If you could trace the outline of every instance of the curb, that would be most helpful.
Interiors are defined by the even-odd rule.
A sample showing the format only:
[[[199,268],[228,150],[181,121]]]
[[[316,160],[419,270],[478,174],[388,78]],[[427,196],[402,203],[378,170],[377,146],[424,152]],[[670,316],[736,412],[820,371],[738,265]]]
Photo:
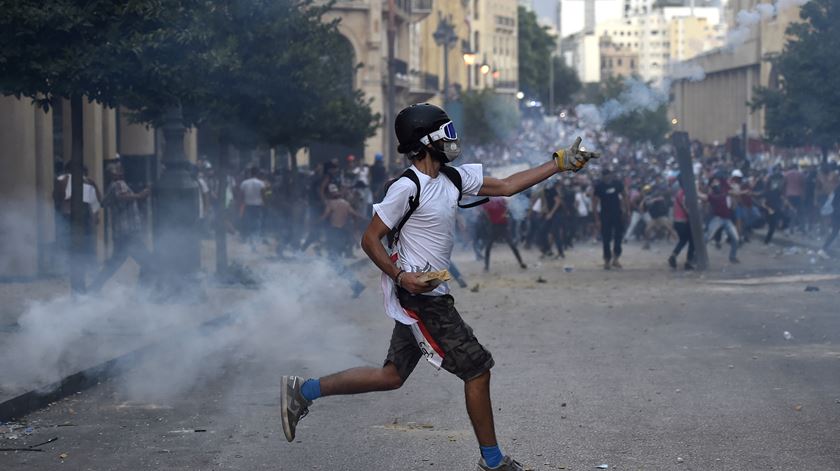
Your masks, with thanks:
[[[233,313],[227,313],[202,323],[195,327],[184,329],[164,338],[86,369],[74,373],[41,388],[28,391],[13,398],[0,403],[0,423],[9,422],[43,408],[50,404],[90,388],[104,381],[118,376],[126,369],[140,362],[144,356],[161,345],[183,335],[213,329],[230,323],[234,318]]]

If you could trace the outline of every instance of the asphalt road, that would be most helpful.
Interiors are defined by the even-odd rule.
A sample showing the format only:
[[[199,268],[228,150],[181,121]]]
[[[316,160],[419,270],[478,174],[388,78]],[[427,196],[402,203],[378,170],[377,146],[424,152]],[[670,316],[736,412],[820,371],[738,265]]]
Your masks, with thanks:
[[[535,470],[590,470],[603,463],[616,470],[840,470],[840,281],[840,266],[813,262],[808,254],[778,255],[778,248],[751,247],[741,252],[742,265],[725,266],[724,252],[711,251],[715,268],[703,275],[671,271],[664,265],[665,245],[644,252],[632,245],[624,258],[625,270],[605,272],[598,267],[598,248],[588,245],[570,252],[566,261],[537,261],[535,252],[526,252],[527,272],[516,268],[506,246],[496,247],[493,268],[488,275],[464,252],[456,258],[478,291],[454,289],[458,308],[496,358],[493,380],[494,406],[502,449]],[[197,367],[215,365],[192,387],[146,398],[118,378],[31,415],[18,424],[31,430],[0,425],[0,447],[23,447],[57,437],[40,452],[0,452],[0,469],[75,470],[429,470],[473,470],[478,454],[463,404],[462,384],[456,378],[422,363],[402,389],[391,393],[320,399],[299,427],[297,443],[286,444],[278,416],[280,374],[320,375],[350,365],[379,365],[386,353],[391,325],[383,316],[375,275],[365,270],[369,291],[359,300],[342,304],[342,322],[356,331],[321,352],[273,357],[228,344],[210,350]],[[317,334],[304,339],[278,328],[274,334],[278,343],[318,343]],[[149,370],[143,378],[151,386],[173,376]],[[160,353],[177,365],[178,349]],[[324,336],[337,327],[335,321],[323,323]],[[809,284],[820,291],[804,292]]]

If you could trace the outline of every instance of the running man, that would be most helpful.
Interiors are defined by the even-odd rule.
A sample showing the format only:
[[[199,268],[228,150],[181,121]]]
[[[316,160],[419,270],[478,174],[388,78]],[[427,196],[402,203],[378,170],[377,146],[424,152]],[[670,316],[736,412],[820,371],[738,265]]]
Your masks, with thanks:
[[[568,149],[556,151],[552,159],[544,164],[502,179],[484,177],[481,163],[452,168],[445,165],[460,156],[461,148],[454,126],[444,110],[429,104],[415,104],[401,111],[394,122],[399,152],[407,155],[417,182],[406,172],[390,186],[383,201],[374,206],[374,215],[362,238],[362,248],[381,271],[387,314],[396,320],[386,360],[381,368],[361,367],[306,381],[296,376],[283,376],[281,394],[281,411],[283,428],[287,439],[293,442],[297,424],[315,400],[321,397],[400,389],[422,357],[465,381],[466,406],[480,449],[479,470],[521,471],[524,467],[508,456],[503,455],[497,443],[490,397],[490,370],[494,365],[493,357],[477,340],[472,330],[458,314],[446,283],[437,284],[420,281],[421,272],[448,269],[454,241],[453,231],[460,194],[467,195],[510,196],[527,189],[561,171],[579,171],[596,154],[579,150],[580,138]],[[389,232],[395,235],[395,254],[389,254],[381,241]]]

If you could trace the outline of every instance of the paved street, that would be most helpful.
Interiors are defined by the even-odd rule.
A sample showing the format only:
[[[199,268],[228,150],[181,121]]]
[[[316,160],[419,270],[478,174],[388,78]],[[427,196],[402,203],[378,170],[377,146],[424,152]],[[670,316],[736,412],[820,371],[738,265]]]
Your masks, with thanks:
[[[535,470],[588,470],[604,463],[617,470],[840,470],[840,265],[811,260],[811,255],[751,244],[738,255],[743,263],[735,268],[724,263],[725,252],[710,248],[713,268],[704,275],[670,271],[664,263],[669,249],[664,243],[644,252],[635,244],[628,247],[622,272],[599,269],[599,248],[591,244],[573,249],[565,260],[538,262],[536,251],[525,252],[528,271],[517,269],[506,246],[497,245],[489,274],[464,251],[455,257],[474,290],[453,288],[458,308],[496,358],[493,380],[494,405],[502,449]],[[20,428],[0,425],[0,447],[24,447],[58,437],[39,452],[0,452],[0,469],[149,470],[269,469],[274,470],[473,470],[479,453],[463,405],[462,383],[422,362],[405,386],[397,392],[318,400],[299,427],[297,443],[286,444],[278,416],[280,374],[318,375],[352,365],[380,365],[387,349],[391,324],[383,316],[376,274],[366,265],[361,272],[369,289],[355,302],[344,284],[316,287],[300,298],[314,307],[276,321],[286,302],[245,314],[248,326],[264,318],[264,329],[250,337],[203,334],[199,358],[183,350],[193,340],[167,346],[149,364],[22,419]],[[290,277],[306,266],[297,261],[278,268]],[[264,291],[280,289],[289,279],[275,279]],[[217,328],[222,332],[242,327],[236,324]],[[810,284],[820,291],[805,292]]]

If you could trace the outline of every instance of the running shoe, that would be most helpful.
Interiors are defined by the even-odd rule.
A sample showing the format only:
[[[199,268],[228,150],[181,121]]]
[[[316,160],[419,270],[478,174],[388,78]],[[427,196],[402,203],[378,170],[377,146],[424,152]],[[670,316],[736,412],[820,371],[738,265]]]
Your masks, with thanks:
[[[308,408],[312,403],[305,398],[301,393],[301,389],[304,379],[297,376],[283,376],[281,390],[281,414],[283,429],[288,442],[292,442],[295,437],[296,427],[299,421],[308,414]]]
[[[505,456],[499,466],[492,468],[488,466],[483,458],[480,459],[478,465],[478,471],[524,471],[524,467],[520,463],[513,459],[509,456]]]

